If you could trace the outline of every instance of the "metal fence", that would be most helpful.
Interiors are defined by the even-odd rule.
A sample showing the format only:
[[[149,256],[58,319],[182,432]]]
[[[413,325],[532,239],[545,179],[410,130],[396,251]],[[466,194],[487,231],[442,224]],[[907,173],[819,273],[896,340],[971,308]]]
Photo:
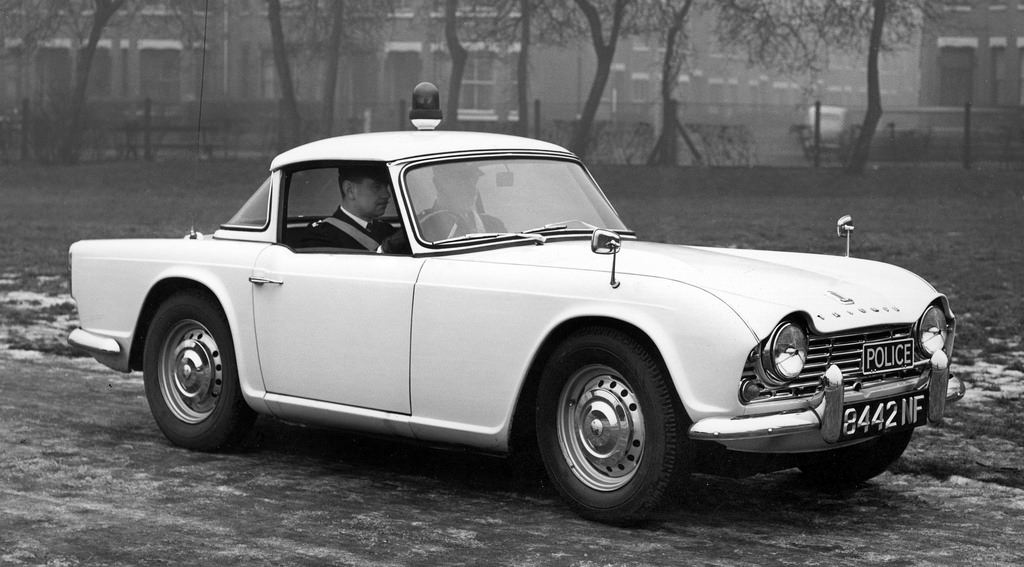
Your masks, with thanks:
[[[80,160],[157,159],[191,154],[210,159],[271,156],[286,147],[283,113],[277,101],[236,100],[206,101],[201,110],[196,103],[164,104],[144,100],[128,103],[98,102],[88,105],[79,156]],[[682,165],[820,167],[842,166],[862,121],[864,109],[842,108],[842,119],[815,137],[813,107],[728,104],[678,104],[677,114],[676,163]],[[990,166],[1024,169],[1024,108],[972,108],[968,105],[962,108],[901,108],[885,110],[873,140],[870,157],[872,163],[952,164],[967,167]],[[585,157],[592,163],[621,164],[645,164],[661,131],[659,106],[647,104],[614,104],[603,103],[590,135]],[[64,129],[60,112],[23,101],[15,108],[0,109],[0,161],[29,160],[46,162],[55,159],[57,146]],[[407,121],[407,103],[351,103],[341,110],[329,133],[318,119],[321,111],[317,103],[304,103],[299,107],[303,120],[300,143],[332,135],[411,128]],[[534,102],[529,120],[528,135],[568,146],[577,121],[579,105]],[[458,124],[460,129],[508,133],[520,132],[514,112],[503,115],[469,116]]]

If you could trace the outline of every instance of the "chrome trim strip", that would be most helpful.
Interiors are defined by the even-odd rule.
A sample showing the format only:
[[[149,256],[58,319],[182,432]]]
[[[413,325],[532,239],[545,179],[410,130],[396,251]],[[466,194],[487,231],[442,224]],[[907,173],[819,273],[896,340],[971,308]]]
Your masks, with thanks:
[[[74,347],[88,352],[92,354],[103,355],[117,355],[121,354],[121,347],[114,339],[86,331],[78,327],[70,333],[68,337],[68,344]]]

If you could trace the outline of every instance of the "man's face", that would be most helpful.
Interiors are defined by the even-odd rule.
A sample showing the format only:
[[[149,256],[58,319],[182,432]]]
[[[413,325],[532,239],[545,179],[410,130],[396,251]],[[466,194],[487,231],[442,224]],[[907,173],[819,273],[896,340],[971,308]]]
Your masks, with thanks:
[[[343,207],[347,210],[365,220],[377,218],[383,215],[390,200],[390,186],[386,183],[368,178],[363,178],[356,180],[342,180]]]

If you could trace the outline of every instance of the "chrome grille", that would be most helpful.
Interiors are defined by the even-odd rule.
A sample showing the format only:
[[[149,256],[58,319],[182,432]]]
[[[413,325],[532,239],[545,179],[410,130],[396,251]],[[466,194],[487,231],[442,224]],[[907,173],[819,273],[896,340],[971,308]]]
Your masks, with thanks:
[[[843,371],[845,389],[849,390],[871,384],[900,380],[920,372],[919,369],[900,370],[879,374],[864,375],[861,366],[863,346],[867,343],[894,339],[909,338],[913,337],[913,327],[909,325],[902,326],[866,329],[859,331],[828,335],[808,335],[808,357],[801,375],[785,388],[774,390],[766,390],[753,402],[784,399],[812,395],[817,388],[822,375],[831,364],[835,364]],[[757,378],[755,369],[756,359],[760,352],[759,348],[752,355],[745,366],[742,375],[743,380],[753,380]]]

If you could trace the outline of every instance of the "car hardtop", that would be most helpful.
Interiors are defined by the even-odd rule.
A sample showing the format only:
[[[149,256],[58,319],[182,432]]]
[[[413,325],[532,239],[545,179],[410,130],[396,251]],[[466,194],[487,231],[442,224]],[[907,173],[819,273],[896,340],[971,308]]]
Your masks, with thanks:
[[[498,152],[502,151],[552,154],[575,159],[574,155],[563,147],[548,142],[510,135],[475,132],[447,131],[395,131],[347,135],[314,141],[281,153],[272,161],[270,169],[275,170],[302,163],[324,161],[346,161],[391,162],[437,155],[456,155],[461,153]]]

